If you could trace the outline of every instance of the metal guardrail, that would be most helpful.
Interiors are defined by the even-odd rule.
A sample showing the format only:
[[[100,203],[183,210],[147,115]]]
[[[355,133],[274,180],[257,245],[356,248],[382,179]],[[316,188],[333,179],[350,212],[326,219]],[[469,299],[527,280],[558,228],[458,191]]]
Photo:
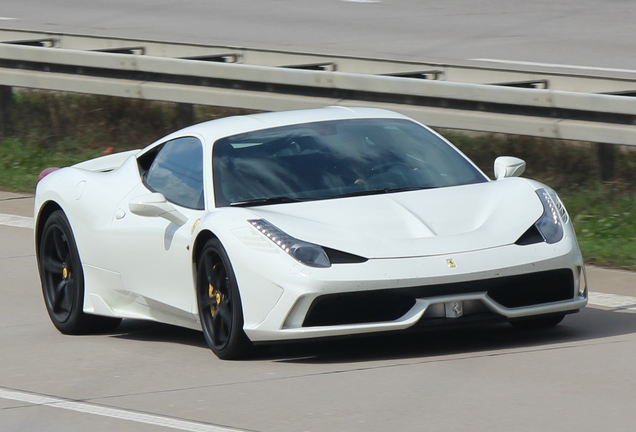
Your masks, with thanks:
[[[340,105],[381,107],[404,113],[430,126],[613,144],[636,145],[636,115],[635,80],[622,77],[592,77],[429,64],[331,57],[227,48],[167,44],[139,41],[12,32],[0,38],[0,86],[34,88],[194,104],[222,106],[270,111]],[[448,81],[452,76],[465,82]],[[245,64],[248,58],[259,64]]]

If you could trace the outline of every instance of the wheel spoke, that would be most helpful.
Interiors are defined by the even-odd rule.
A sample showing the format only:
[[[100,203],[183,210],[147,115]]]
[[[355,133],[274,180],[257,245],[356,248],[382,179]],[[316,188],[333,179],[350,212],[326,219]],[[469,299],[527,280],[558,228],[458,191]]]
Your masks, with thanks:
[[[227,301],[223,301],[219,306],[217,310],[218,319],[220,319],[224,324],[228,332],[231,328],[232,318],[231,310]]]
[[[227,274],[225,268],[222,264],[219,264],[214,267],[213,279],[212,284],[218,292],[219,291],[223,296],[227,296],[228,292],[227,283]]]
[[[218,307],[215,314],[212,316],[213,321],[212,323],[213,337],[216,344],[222,344],[226,341],[231,329],[231,313],[226,302],[222,302]]]
[[[66,299],[67,295],[67,290],[68,280],[64,279],[54,286],[53,293],[53,311],[57,312],[61,310],[62,304]]]
[[[64,257],[63,261],[66,265],[69,271],[69,273],[72,269],[70,267],[72,264],[73,263],[72,258],[69,250],[69,253]]]
[[[60,303],[59,306],[62,312],[69,313],[70,313],[72,306],[72,298],[68,290],[65,290],[65,296],[64,294],[63,299]]]
[[[62,273],[64,266],[63,262],[51,256],[46,256],[45,258],[44,256],[43,266],[44,270],[48,272],[53,273],[59,274]]]
[[[204,262],[205,274],[206,280],[208,284],[212,284],[212,286],[215,286],[213,282],[214,268],[212,261],[209,257],[205,257],[207,258],[203,260]]]
[[[215,297],[203,296],[203,297],[201,301],[202,303],[202,307],[206,309],[210,307],[211,306],[216,306],[217,304],[216,299]]]
[[[53,230],[53,241],[56,253],[58,258],[64,261],[67,257],[69,253],[69,250],[67,242],[61,230]]]
[[[217,313],[212,316],[212,337],[215,344],[219,345],[223,343],[222,337],[225,336],[222,331],[223,322],[217,309]]]

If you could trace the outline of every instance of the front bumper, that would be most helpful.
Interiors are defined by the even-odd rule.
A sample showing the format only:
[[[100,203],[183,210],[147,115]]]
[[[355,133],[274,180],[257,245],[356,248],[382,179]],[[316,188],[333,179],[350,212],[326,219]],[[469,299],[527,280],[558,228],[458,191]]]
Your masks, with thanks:
[[[483,320],[507,320],[552,314],[562,314],[575,312],[587,305],[587,284],[582,258],[575,240],[568,236],[556,245],[543,243],[525,246],[510,245],[503,247],[443,256],[369,260],[365,263],[332,265],[329,269],[315,269],[296,264],[283,276],[275,280],[282,294],[266,316],[258,322],[251,319],[249,303],[244,301],[245,332],[252,341],[257,342],[290,340],[403,330],[431,324],[471,322]],[[449,305],[459,305],[462,311],[460,315],[447,312]]]

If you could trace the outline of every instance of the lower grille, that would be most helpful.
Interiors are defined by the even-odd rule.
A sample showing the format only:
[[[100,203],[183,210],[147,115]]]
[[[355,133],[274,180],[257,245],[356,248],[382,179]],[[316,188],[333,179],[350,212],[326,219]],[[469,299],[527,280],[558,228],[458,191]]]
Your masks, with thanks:
[[[316,298],[312,304],[303,323],[303,327],[320,326],[328,326],[348,324],[394,321],[409,311],[415,303],[414,297],[398,293],[393,290],[380,290],[382,291],[360,292],[327,295]]]
[[[574,298],[573,278],[571,270],[564,269],[555,271],[525,275],[524,277],[504,278],[501,282],[493,280],[499,282],[487,290],[489,297],[506,308],[512,308],[528,306],[567,300]]]
[[[529,274],[457,283],[348,293],[330,294],[316,298],[310,307],[303,323],[303,327],[344,325],[394,321],[401,317],[412,308],[417,298],[426,298],[438,296],[486,292],[490,298],[506,308],[516,308],[574,299],[574,279],[570,269],[561,269]]]

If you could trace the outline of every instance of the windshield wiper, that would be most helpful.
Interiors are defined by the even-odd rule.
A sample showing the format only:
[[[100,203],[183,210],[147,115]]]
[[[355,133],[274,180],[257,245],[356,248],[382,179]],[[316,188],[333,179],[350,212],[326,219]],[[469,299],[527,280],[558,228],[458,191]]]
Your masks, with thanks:
[[[339,198],[370,195],[384,194],[396,192],[411,191],[417,190],[430,189],[435,188],[428,186],[410,186],[406,187],[390,187],[374,189],[362,190],[346,193],[334,196],[329,198]]]
[[[231,207],[243,207],[269,205],[275,204],[305,202],[322,198],[295,198],[287,196],[274,196],[270,197],[257,198],[229,203]],[[397,192],[410,191],[435,188],[428,186],[410,186],[406,187],[391,187],[356,191],[328,197],[321,199],[329,199],[349,197],[382,194]]]
[[[290,197],[286,196],[271,196],[273,197],[262,198],[258,198],[240,201],[230,203],[230,206],[238,207],[242,207],[257,206],[275,204],[300,202],[307,201],[307,199],[295,198]]]

